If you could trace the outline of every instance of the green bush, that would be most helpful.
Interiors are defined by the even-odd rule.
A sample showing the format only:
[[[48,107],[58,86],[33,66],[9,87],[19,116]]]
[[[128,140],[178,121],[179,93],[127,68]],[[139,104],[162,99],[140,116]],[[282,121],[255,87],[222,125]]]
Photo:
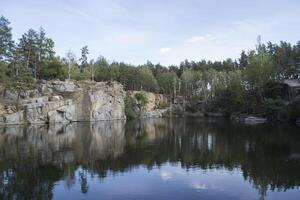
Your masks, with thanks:
[[[137,116],[133,108],[134,107],[133,103],[133,99],[129,96],[126,96],[125,101],[125,114],[127,119],[132,119],[137,117]]]
[[[58,60],[54,58],[50,62],[45,64],[41,69],[40,73],[40,77],[43,79],[49,80],[53,79],[57,79],[57,78],[62,80],[66,78],[67,76],[67,72],[65,68]]]
[[[143,108],[147,105],[148,101],[148,99],[146,93],[142,91],[142,92],[137,93],[135,94],[135,98],[137,99],[141,108]]]

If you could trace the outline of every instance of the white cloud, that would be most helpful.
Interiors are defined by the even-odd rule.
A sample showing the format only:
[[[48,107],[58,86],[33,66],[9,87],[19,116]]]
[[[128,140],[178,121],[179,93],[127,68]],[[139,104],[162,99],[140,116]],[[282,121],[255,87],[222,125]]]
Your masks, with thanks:
[[[216,39],[212,36],[213,35],[208,34],[204,36],[194,36],[187,40],[188,43],[197,43],[203,41],[211,41]]]
[[[170,52],[171,50],[171,48],[169,48],[165,47],[167,48],[162,48],[159,50],[160,54],[166,54]]]

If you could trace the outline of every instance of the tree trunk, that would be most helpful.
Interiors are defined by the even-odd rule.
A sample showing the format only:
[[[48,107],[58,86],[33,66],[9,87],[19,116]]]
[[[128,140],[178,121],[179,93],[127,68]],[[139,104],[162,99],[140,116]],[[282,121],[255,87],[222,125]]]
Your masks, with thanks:
[[[16,106],[17,111],[19,111],[19,105],[20,95],[21,91],[18,91],[17,99]]]

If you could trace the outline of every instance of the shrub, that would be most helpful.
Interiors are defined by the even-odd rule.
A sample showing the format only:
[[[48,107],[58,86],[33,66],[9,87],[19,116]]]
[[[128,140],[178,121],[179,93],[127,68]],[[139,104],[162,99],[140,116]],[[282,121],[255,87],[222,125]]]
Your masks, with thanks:
[[[143,108],[147,105],[148,101],[148,99],[146,93],[142,91],[142,92],[137,93],[135,94],[135,98],[137,99],[141,108]]]
[[[127,118],[128,119],[132,119],[137,117],[135,112],[133,108],[134,107],[133,103],[133,99],[129,96],[126,96],[125,101],[125,114]]]
[[[59,79],[63,80],[64,79],[67,77],[67,73],[65,68],[57,59],[53,59],[48,63],[46,63],[44,67],[43,66],[40,72],[40,77],[43,79],[49,80],[58,78]]]

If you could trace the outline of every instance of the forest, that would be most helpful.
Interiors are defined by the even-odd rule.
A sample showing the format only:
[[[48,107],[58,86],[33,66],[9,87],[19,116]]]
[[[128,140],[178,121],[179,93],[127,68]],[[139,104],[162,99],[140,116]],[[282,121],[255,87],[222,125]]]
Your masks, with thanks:
[[[163,66],[159,64],[154,64],[147,60],[145,64],[135,66],[124,62],[110,61],[100,55],[96,60],[88,59],[89,51],[88,46],[82,47],[79,59],[71,50],[62,57],[55,54],[54,47],[54,41],[47,36],[46,32],[42,27],[38,30],[29,29],[15,42],[12,36],[12,28],[9,20],[1,15],[0,22],[0,82],[4,87],[14,90],[24,90],[32,88],[37,81],[55,79],[66,80],[117,81],[123,84],[125,90],[141,90],[164,94],[172,97],[181,96],[193,103],[192,105],[202,104],[201,109],[213,112],[222,112],[227,116],[244,113],[249,114],[255,114],[266,117],[272,120],[294,121],[300,117],[299,101],[293,102],[285,102],[280,95],[280,82],[285,79],[300,79],[300,41],[295,44],[283,41],[278,44],[270,42],[264,44],[258,43],[255,49],[241,52],[240,57],[236,60],[229,58],[222,61],[216,61],[202,60],[198,61],[184,60],[179,65]],[[189,110],[193,112],[197,109],[190,106]]]

